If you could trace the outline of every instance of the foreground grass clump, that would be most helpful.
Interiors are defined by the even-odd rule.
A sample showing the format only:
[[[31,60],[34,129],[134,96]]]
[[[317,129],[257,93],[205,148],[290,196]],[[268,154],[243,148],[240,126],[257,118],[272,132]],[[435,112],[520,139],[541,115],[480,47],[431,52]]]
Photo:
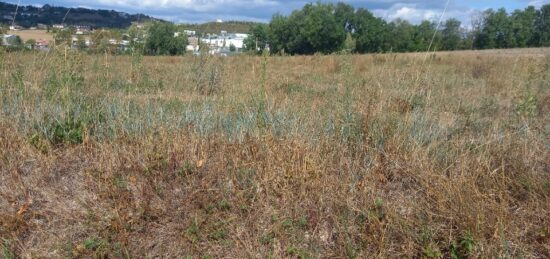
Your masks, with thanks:
[[[227,59],[199,57],[153,57],[86,56],[76,53],[2,53],[0,67],[0,244],[3,257],[112,257],[237,258],[400,257],[455,258],[478,257],[548,257],[550,238],[550,63],[549,55],[527,50],[511,56],[494,52],[438,53],[426,60],[425,54],[288,57],[234,57]]]

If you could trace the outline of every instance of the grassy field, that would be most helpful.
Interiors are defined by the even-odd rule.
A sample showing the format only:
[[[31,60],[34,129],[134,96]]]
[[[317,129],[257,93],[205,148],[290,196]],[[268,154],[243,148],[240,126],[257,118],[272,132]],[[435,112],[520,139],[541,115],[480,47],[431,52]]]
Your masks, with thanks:
[[[405,258],[488,258],[503,257],[550,258],[550,50],[513,51],[514,55],[492,51],[425,54],[286,57],[159,57],[87,55],[72,52],[30,53],[1,53],[0,61],[0,251],[5,258],[21,257],[32,258],[86,257],[105,258]]]
[[[30,39],[37,40],[42,40],[53,41],[53,34],[49,33],[45,30],[19,30],[17,31],[8,31],[8,34],[12,34],[20,36],[20,37],[24,43],[25,42]]]

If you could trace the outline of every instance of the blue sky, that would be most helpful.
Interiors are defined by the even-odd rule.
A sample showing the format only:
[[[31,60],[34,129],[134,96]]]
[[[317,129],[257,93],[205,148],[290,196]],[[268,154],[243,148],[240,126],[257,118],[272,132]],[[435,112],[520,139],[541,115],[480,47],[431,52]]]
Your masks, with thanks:
[[[273,13],[289,14],[292,10],[301,8],[305,3],[318,1],[262,0],[26,0],[21,0],[21,5],[39,5],[48,4],[58,6],[112,9],[132,13],[138,12],[177,22],[199,22],[212,21],[217,19],[232,20],[269,21]],[[437,20],[443,12],[447,0],[350,0],[345,2],[357,7],[366,7],[376,15],[387,20],[401,18],[416,23],[424,19]],[[448,8],[444,18],[457,18],[462,21],[464,26],[468,26],[471,17],[477,13],[488,8],[497,8],[504,7],[510,11],[530,5],[539,6],[550,3],[550,0],[450,0]],[[325,0],[321,2],[338,2],[336,1]],[[17,2],[17,0],[9,0],[9,2]]]

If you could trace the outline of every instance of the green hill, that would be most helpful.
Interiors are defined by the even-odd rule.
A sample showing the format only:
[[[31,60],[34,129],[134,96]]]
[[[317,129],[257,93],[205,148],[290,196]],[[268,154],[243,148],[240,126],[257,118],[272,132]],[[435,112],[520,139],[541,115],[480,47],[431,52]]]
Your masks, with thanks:
[[[130,14],[123,12],[119,12],[112,10],[99,10],[80,8],[76,8],[58,7],[49,5],[45,5],[41,7],[29,6],[20,6],[15,20],[16,24],[25,27],[33,27],[39,24],[50,25],[62,23],[65,16],[64,23],[68,25],[83,25],[98,28],[126,28],[130,26],[132,22],[138,22],[149,21],[158,19],[142,14]],[[0,23],[7,24],[11,23],[16,9],[16,5],[8,3],[0,2]]]

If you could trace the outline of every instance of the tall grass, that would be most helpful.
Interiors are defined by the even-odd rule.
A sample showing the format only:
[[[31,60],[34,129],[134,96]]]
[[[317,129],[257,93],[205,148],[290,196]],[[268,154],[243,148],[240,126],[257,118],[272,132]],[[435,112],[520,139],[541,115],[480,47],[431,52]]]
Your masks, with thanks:
[[[304,257],[454,257],[548,257],[550,186],[550,91],[548,74],[549,58],[531,55],[527,50],[514,57],[487,52],[436,53],[429,59],[430,69],[420,68],[424,55],[405,54],[290,57],[161,57],[90,55],[75,53],[0,53],[0,233],[4,255],[27,257]]]

